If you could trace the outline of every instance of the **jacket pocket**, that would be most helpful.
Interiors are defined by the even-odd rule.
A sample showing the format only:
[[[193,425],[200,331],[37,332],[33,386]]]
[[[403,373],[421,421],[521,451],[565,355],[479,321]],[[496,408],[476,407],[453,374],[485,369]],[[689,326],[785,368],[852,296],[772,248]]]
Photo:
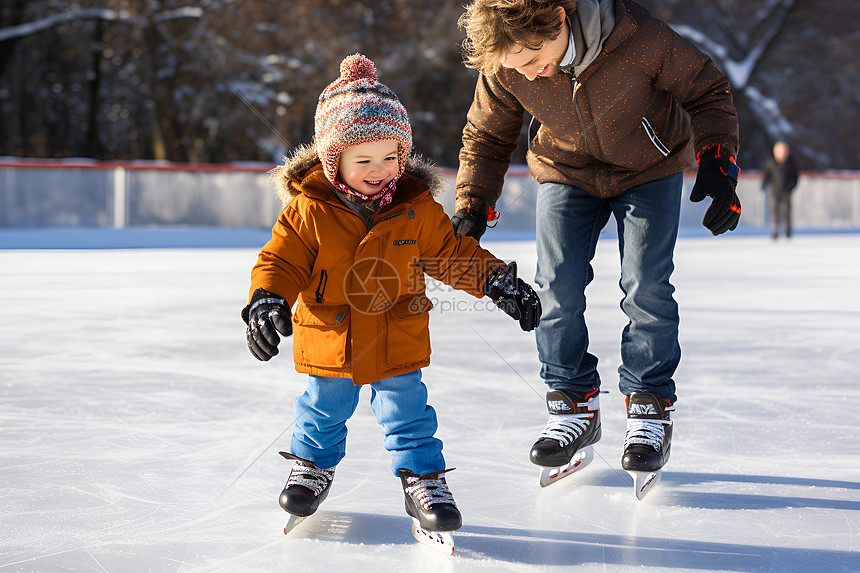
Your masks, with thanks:
[[[429,312],[432,307],[432,303],[423,293],[399,301],[393,305],[386,314],[387,324],[387,342],[386,347],[388,362],[391,367],[403,366],[428,360],[431,352],[429,332]]]
[[[642,117],[642,121],[641,123],[648,137],[652,143],[663,156],[665,157],[670,154],[670,150],[659,138],[651,125],[645,117]]]
[[[348,362],[348,332],[350,320],[350,310],[348,304],[334,305],[313,305],[299,304],[293,317],[294,329],[294,359],[297,364],[327,368],[343,368]]]

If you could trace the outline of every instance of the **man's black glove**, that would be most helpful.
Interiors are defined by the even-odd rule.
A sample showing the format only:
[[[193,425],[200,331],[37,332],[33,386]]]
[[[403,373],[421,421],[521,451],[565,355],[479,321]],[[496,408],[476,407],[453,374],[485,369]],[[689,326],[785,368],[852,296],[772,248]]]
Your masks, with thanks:
[[[513,318],[519,321],[522,330],[527,332],[532,330],[539,325],[542,310],[539,297],[532,287],[517,276],[517,266],[514,261],[506,265],[501,265],[492,272],[485,283],[483,290],[484,294],[490,297],[496,305]]]
[[[497,219],[499,215],[492,207],[474,207],[471,204],[465,208],[458,210],[451,218],[454,231],[459,234],[469,236],[479,240],[486,230],[488,221],[492,221]]]
[[[712,232],[715,236],[736,228],[741,215],[741,204],[735,191],[740,172],[740,168],[736,165],[734,157],[721,155],[721,145],[712,145],[705,148],[696,155],[699,166],[696,181],[691,193],[690,200],[694,202],[700,202],[707,196],[714,198],[703,218],[702,224]]]
[[[242,310],[242,317],[247,326],[246,333],[247,344],[251,352],[258,360],[267,361],[279,353],[278,346],[280,339],[278,333],[286,337],[292,335],[291,312],[284,299],[274,294],[258,288],[254,291],[250,303]]]

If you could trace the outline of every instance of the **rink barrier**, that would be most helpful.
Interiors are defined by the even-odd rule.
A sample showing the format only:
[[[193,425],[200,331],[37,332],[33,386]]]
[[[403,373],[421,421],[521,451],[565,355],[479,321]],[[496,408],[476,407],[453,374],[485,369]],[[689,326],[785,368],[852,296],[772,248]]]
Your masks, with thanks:
[[[253,227],[270,228],[281,209],[280,201],[270,187],[267,172],[274,166],[260,163],[218,164],[181,164],[153,161],[105,162],[82,159],[55,160],[0,158],[0,228],[79,227],[110,227],[114,228],[166,226]],[[860,171],[807,171],[801,173],[799,185],[792,198],[794,229],[860,230]],[[497,223],[499,229],[529,231],[535,228],[535,201],[538,187],[526,166],[517,165],[510,168],[505,179],[505,189],[495,209],[503,214]],[[761,191],[761,174],[757,171],[744,169],[737,191],[743,207],[742,227],[763,228],[768,227],[767,195]],[[695,204],[686,200],[695,180],[695,171],[685,173],[681,219],[681,227],[698,227],[708,202]],[[455,169],[443,168],[446,190],[438,199],[448,213],[453,214]]]

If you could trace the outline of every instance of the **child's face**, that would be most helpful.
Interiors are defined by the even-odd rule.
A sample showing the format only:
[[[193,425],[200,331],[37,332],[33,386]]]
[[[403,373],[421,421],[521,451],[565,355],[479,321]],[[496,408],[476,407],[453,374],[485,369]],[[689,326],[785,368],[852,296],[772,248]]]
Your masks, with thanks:
[[[393,179],[398,175],[399,170],[397,141],[393,139],[387,139],[378,141],[365,143],[349,147],[340,154],[338,166],[338,174],[345,184],[362,195],[371,196],[378,193]]]

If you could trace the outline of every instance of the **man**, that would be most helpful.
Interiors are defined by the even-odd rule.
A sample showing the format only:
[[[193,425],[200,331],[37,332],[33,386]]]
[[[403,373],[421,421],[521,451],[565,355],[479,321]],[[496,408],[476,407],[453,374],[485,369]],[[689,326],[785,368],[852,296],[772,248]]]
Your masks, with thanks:
[[[772,231],[772,238],[777,240],[782,221],[784,221],[786,239],[791,237],[791,195],[798,182],[798,170],[788,145],[785,141],[777,141],[772,147],[772,156],[766,163],[762,172],[762,191],[770,190],[770,200]]]
[[[456,184],[455,231],[480,238],[493,218],[507,168],[523,124],[524,111],[540,125],[529,129],[528,165],[537,183],[537,277],[544,312],[536,334],[542,377],[547,385],[548,423],[529,453],[532,463],[553,468],[569,464],[577,452],[600,439],[598,358],[587,352],[588,334],[583,317],[586,305],[584,290],[593,277],[591,264],[599,234],[611,214],[616,218],[621,262],[622,309],[630,320],[622,334],[619,390],[627,397],[628,423],[621,466],[630,471],[658,471],[668,460],[671,442],[671,415],[676,399],[673,376],[680,359],[677,308],[670,279],[679,220],[683,171],[698,161],[698,175],[690,200],[713,198],[702,222],[715,236],[737,227],[741,209],[735,190],[739,171],[734,159],[738,149],[737,116],[727,80],[707,56],[631,0],[474,0],[459,21],[467,36],[464,46],[466,65],[480,71],[463,138]]]

